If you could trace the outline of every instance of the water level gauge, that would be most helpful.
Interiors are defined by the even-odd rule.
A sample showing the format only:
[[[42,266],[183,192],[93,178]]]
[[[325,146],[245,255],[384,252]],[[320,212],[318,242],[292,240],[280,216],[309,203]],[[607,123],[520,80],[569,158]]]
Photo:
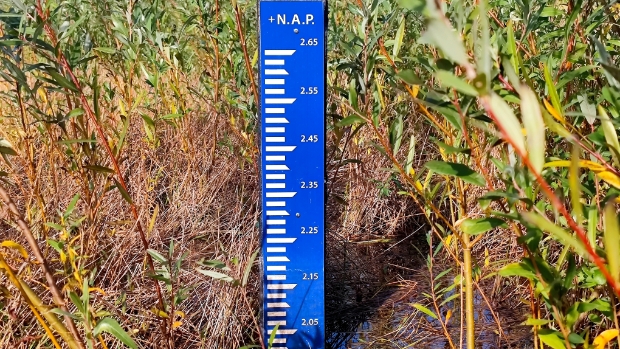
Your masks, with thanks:
[[[325,347],[324,269],[325,215],[325,139],[326,2],[299,0],[293,1],[259,0],[259,28],[261,142],[262,224],[263,287],[264,297],[263,320],[265,341],[276,331],[273,348],[304,349],[321,349]]]

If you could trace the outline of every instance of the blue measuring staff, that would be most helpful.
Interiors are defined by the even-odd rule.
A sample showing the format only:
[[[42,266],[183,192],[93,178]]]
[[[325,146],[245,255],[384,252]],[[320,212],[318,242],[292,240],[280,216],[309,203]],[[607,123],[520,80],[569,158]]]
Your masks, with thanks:
[[[325,349],[325,297],[324,293],[325,227],[325,161],[326,17],[327,5],[325,1],[301,0],[259,0],[259,37],[261,148],[263,290],[263,323],[265,343],[275,330],[274,349]]]

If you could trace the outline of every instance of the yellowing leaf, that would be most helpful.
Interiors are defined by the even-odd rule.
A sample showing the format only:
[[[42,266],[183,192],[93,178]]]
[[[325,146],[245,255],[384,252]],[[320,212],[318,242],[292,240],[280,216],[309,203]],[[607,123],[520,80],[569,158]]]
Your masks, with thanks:
[[[121,116],[122,115],[126,115],[124,116],[128,115],[126,113],[125,107],[123,102],[119,99],[118,102],[119,107],[120,111]]]
[[[602,165],[588,160],[579,160],[578,165],[579,163],[579,167],[584,167],[596,172],[604,171],[605,169],[606,168]],[[570,167],[571,163],[571,161],[567,160],[556,160],[558,161],[553,161],[545,163],[544,167]]]
[[[600,178],[609,184],[619,189],[620,189],[620,177],[619,177],[615,174],[609,171],[604,171],[596,173]]]
[[[28,254],[24,247],[19,244],[18,243],[11,240],[4,240],[0,245],[0,246],[17,250],[25,259],[28,259]]]
[[[169,318],[168,314],[165,312],[161,310],[154,307],[150,310],[157,316],[163,318]]]
[[[592,171],[601,179],[611,185],[619,189],[620,189],[620,177],[614,173],[607,170],[605,166],[588,160],[579,160],[578,163],[579,167],[583,167],[587,168]],[[565,160],[558,160],[545,163],[544,167],[571,167],[571,161]]]
[[[445,317],[445,323],[447,324],[449,320],[452,316],[452,311],[453,310],[449,309],[446,314]]]
[[[605,349],[606,344],[609,342],[614,338],[618,336],[619,332],[617,329],[611,329],[603,332],[596,337],[593,342],[593,348],[591,349]]]
[[[175,310],[174,314],[180,316],[181,318],[185,318],[186,316],[186,315],[183,311],[177,310]]]
[[[101,288],[97,287],[91,287],[89,288],[89,292],[90,292],[94,291],[100,293],[101,295],[105,295],[105,293]]]
[[[554,118],[563,123],[565,122],[565,118],[545,99],[543,99],[543,101],[544,105],[547,110]]]
[[[175,329],[181,326],[182,325],[182,321],[175,321],[172,326],[173,329]]]

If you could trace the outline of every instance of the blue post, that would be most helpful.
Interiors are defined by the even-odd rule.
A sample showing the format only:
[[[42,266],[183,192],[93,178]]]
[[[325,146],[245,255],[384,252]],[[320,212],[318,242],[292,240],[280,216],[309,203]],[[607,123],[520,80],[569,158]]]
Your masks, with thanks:
[[[260,88],[262,215],[263,297],[263,321],[265,345],[277,325],[273,348],[304,349],[325,349],[324,263],[325,257],[325,158],[326,20],[327,3],[320,0],[259,0],[259,26]]]

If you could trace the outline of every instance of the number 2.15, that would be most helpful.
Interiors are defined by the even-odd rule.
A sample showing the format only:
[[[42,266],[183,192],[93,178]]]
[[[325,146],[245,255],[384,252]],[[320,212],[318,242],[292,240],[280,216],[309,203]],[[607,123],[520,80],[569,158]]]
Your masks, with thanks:
[[[302,279],[305,280],[318,280],[319,278],[319,273],[303,273],[303,275]]]

